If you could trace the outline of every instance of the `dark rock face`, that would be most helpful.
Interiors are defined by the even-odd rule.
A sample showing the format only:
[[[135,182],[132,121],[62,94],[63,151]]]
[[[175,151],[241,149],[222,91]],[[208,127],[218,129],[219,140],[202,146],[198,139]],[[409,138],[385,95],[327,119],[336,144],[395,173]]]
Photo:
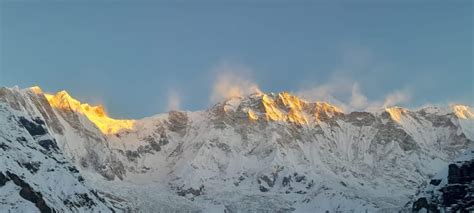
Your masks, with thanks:
[[[270,190],[266,188],[267,187],[261,186],[260,185],[259,190],[262,192],[267,192]]]
[[[41,193],[34,191],[32,187],[18,176],[15,174],[8,171],[6,173],[9,178],[18,186],[21,187],[19,194],[21,197],[35,204],[35,206],[39,209],[41,213],[47,213],[56,212],[53,210],[48,206],[43,198]]]
[[[430,179],[430,184],[436,186],[438,186],[441,182],[441,180],[439,179],[432,179],[431,181]]]
[[[34,122],[30,121],[27,119],[23,117],[20,117],[19,120],[20,124],[28,131],[31,136],[43,135],[47,133],[45,128],[42,126],[44,123],[43,121],[39,122],[35,119]]]
[[[443,206],[451,206],[453,211],[457,211],[466,212],[474,210],[474,159],[464,162],[460,167],[456,164],[450,164],[449,167],[448,185],[444,187],[440,190],[443,194]]]
[[[75,194],[76,199],[74,201],[67,199],[64,201],[63,202],[66,206],[71,207],[85,207],[83,206],[91,207],[96,205],[96,203],[87,195],[89,194],[82,193],[80,194]]]
[[[273,187],[275,183],[276,179],[275,175],[274,177],[273,175],[272,178],[267,177],[269,176],[264,175],[259,178],[259,183],[261,179],[263,181],[270,187]]]
[[[304,194],[308,193],[308,190],[312,188],[315,184],[314,180],[308,179],[308,177],[302,174],[299,174],[296,172],[285,175],[279,175],[279,173],[283,167],[281,167],[275,172],[273,172],[268,175],[264,175],[258,176],[257,180],[258,186],[258,190],[262,192],[267,192],[276,190],[277,191],[281,190],[286,194],[294,193],[299,194]]]
[[[185,112],[175,111],[170,111],[168,116],[169,124],[168,122],[168,127],[170,131],[177,132],[183,134],[185,133],[188,121],[188,118],[186,113]]]
[[[10,147],[4,143],[0,143],[0,149],[4,150],[2,151],[8,151],[6,150],[10,149]]]
[[[298,176],[296,174],[295,179],[296,182],[301,182],[301,181],[305,180],[305,176],[304,175]]]
[[[469,187],[465,185],[461,185],[455,184],[457,185],[449,185],[441,189],[441,190],[443,193],[443,205],[448,206],[450,206],[457,203],[457,201],[462,200],[466,197],[467,193],[467,188]]]
[[[138,151],[133,151],[127,150],[125,153],[125,154],[128,159],[128,160],[132,161],[136,161],[136,159],[140,157],[140,153],[139,155]]]
[[[368,126],[373,125],[376,121],[377,120],[376,118],[373,114],[366,112],[350,112],[352,113],[342,116],[341,116],[343,120],[347,121],[357,126]]]
[[[151,140],[149,142],[151,149],[158,152],[161,151],[161,147],[160,144],[156,143],[156,141],[152,140]]]
[[[186,189],[185,190],[183,185],[183,187],[177,187],[177,194],[180,196],[185,196],[189,194],[193,195],[194,196],[198,196],[202,194],[204,189],[204,186],[202,185],[197,189],[195,189],[191,187]]]
[[[6,177],[1,171],[0,173],[0,187],[5,185],[7,181],[9,181],[8,177]]]
[[[26,163],[21,163],[20,165],[25,168],[29,170],[32,174],[34,174],[39,170],[41,163],[39,162],[24,162]]]
[[[140,157],[145,155],[146,154],[153,154],[153,153],[161,151],[161,147],[168,144],[169,142],[167,138],[166,134],[162,133],[159,137],[158,141],[154,138],[156,137],[148,136],[142,139],[149,144],[143,146],[139,146],[136,151],[131,151],[134,153],[131,153],[125,152],[125,154],[128,159],[133,161]]]
[[[413,205],[413,211],[416,212],[420,211],[422,209],[428,209],[429,213],[430,212],[436,213],[439,212],[436,205],[432,204],[429,204],[426,198],[423,197],[423,198],[418,199]]]
[[[68,169],[70,172],[78,174],[79,172],[79,170],[74,166],[69,166]]]
[[[8,88],[2,87],[0,89],[0,101],[5,103],[12,108],[19,111],[25,110],[30,110],[34,107],[45,120],[38,119],[41,123],[37,123],[39,124],[48,126],[50,129],[56,133],[63,134],[63,129],[60,123],[51,106],[44,95],[45,94],[38,94],[34,92],[30,91],[26,92],[24,95],[20,95],[18,91],[12,90]]]
[[[287,177],[283,177],[282,184],[282,186],[286,186],[290,184],[291,180],[291,176]]]
[[[464,184],[472,182],[473,179],[474,181],[474,160],[469,161],[471,162],[467,162],[459,166],[456,164],[450,164],[449,167],[449,172],[448,183],[451,184]]]
[[[399,144],[400,148],[404,151],[410,151],[416,149],[420,148],[419,147],[415,140],[402,128],[397,124],[392,121],[385,124],[380,124],[378,128],[379,128],[379,130],[375,136],[372,142],[371,146],[371,150],[375,149],[376,145],[380,143],[385,144],[391,141],[395,141]],[[383,112],[385,113],[381,115],[387,114],[389,113]]]
[[[429,182],[432,185],[441,187],[436,189],[440,194],[431,191],[431,197],[422,197],[413,203],[412,210],[413,212],[417,212],[423,209],[425,209],[431,212],[439,212],[442,210],[449,212],[470,212],[474,211],[474,159],[469,160],[471,161],[458,162],[449,165],[447,184],[440,186],[441,180],[439,179],[434,179]]]
[[[49,151],[52,150],[57,150],[55,151],[59,150],[59,149],[55,141],[53,140],[45,139],[47,140],[42,140],[38,142],[40,146],[41,146],[45,149]]]

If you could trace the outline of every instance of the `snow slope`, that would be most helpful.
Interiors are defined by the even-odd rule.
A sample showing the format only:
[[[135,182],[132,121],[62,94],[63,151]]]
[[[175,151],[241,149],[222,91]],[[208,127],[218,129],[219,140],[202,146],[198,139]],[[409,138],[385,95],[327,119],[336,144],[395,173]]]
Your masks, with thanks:
[[[87,185],[86,180],[79,174],[79,170],[63,154],[56,143],[56,139],[49,134],[49,130],[45,125],[44,121],[38,118],[33,118],[22,112],[13,109],[0,102],[0,200],[1,212],[8,210],[14,212],[33,212],[37,211],[46,212],[58,211],[77,212],[87,211],[92,212],[100,211],[105,212],[112,212],[111,205],[98,195],[96,191]]]

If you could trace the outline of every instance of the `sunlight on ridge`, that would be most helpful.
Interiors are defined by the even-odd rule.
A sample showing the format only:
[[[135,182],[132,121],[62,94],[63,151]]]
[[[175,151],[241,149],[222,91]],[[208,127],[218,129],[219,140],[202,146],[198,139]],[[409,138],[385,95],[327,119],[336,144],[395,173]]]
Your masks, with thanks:
[[[136,120],[121,120],[110,118],[106,113],[102,105],[96,106],[92,106],[86,103],[82,104],[77,100],[71,97],[65,90],[59,92],[54,95],[48,94],[44,94],[51,106],[58,109],[63,109],[75,111],[85,115],[89,120],[97,126],[102,133],[107,134],[114,134],[124,130],[132,130]],[[32,91],[37,92],[37,90],[33,88]]]

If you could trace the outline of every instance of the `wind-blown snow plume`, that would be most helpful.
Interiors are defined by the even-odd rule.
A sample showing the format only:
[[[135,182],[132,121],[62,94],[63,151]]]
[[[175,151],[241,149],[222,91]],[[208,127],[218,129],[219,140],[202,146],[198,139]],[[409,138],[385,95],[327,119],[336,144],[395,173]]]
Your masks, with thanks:
[[[179,110],[181,105],[181,99],[178,93],[174,90],[170,90],[168,93],[168,99],[167,106],[167,110]]]
[[[378,77],[377,73],[381,70],[389,70],[391,66],[386,63],[376,60],[375,55],[370,49],[362,46],[350,46],[344,48],[342,51],[340,64],[336,67],[326,82],[317,86],[303,88],[302,90],[296,92],[296,94],[310,101],[322,101],[331,103],[340,106],[344,111],[367,110],[374,110],[389,107],[408,102],[411,98],[410,91],[406,88],[390,92],[383,97],[375,99],[370,99],[363,93],[364,83],[369,79],[374,79],[368,82],[378,82],[376,78]]]
[[[385,97],[385,100],[382,106],[385,107],[390,107],[399,104],[407,103],[411,98],[411,96],[406,88],[402,90],[398,90],[393,92],[389,94]]]
[[[337,105],[347,111],[364,110],[368,110],[368,111],[395,106],[400,104],[404,104],[411,100],[411,96],[408,89],[396,90],[386,95],[383,98],[374,100],[369,100],[365,94],[363,93],[359,83],[355,81],[345,80],[339,80],[337,81],[330,82],[309,89],[298,91],[296,94],[310,101],[322,101],[331,103]]]
[[[215,80],[212,93],[210,97],[211,102],[215,103],[224,99],[239,97],[243,97],[255,93],[261,93],[261,92],[257,84],[244,74],[250,72],[249,68],[239,65],[230,65],[226,63],[216,68],[217,76]]]
[[[363,108],[367,106],[368,105],[368,101],[367,97],[363,94],[362,93],[360,87],[358,83],[354,83],[352,88],[350,102],[350,106],[354,107],[355,108]]]
[[[294,93],[307,100],[312,101],[317,101],[328,102],[336,105],[344,109],[344,111],[350,109],[346,101],[350,94],[352,90],[353,86],[353,82],[347,80],[341,79],[335,79],[335,80],[327,83],[310,88],[303,89]]]

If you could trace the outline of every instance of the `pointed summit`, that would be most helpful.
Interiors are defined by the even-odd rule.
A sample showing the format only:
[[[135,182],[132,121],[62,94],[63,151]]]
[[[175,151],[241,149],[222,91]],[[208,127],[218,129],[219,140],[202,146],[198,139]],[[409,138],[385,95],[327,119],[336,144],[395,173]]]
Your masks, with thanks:
[[[27,89],[29,90],[36,94],[43,94],[43,93],[42,89],[38,86],[34,86]]]
[[[262,120],[267,121],[288,122],[300,125],[307,125],[313,122],[324,120],[343,113],[343,111],[336,107],[327,103],[318,102],[314,103],[309,102],[287,92],[282,92],[277,94],[273,93],[263,93],[255,94],[239,99],[230,99],[218,105],[218,106],[223,107],[226,113],[238,113],[252,121],[257,121]]]
[[[393,120],[399,123],[400,123],[402,118],[407,112],[407,110],[403,108],[399,107],[389,107],[391,108],[386,108],[385,111],[389,114],[392,119]]]
[[[45,96],[50,104],[54,107],[61,109],[69,109],[73,111],[78,111],[79,108],[81,108],[81,103],[77,100],[73,98],[64,90],[63,90],[53,95],[49,94],[45,94]]]
[[[465,119],[470,119],[474,118],[474,114],[473,111],[471,111],[470,107],[465,105],[451,105],[451,108],[453,112],[458,118]]]
[[[54,95],[49,94],[45,94],[46,97],[51,106],[60,110],[69,110],[83,114],[93,123],[105,134],[114,134],[123,130],[129,130],[133,128],[135,121],[133,120],[119,120],[108,117],[104,108],[103,105],[93,106],[87,103],[82,104],[82,103],[75,99],[66,91],[62,90]]]

